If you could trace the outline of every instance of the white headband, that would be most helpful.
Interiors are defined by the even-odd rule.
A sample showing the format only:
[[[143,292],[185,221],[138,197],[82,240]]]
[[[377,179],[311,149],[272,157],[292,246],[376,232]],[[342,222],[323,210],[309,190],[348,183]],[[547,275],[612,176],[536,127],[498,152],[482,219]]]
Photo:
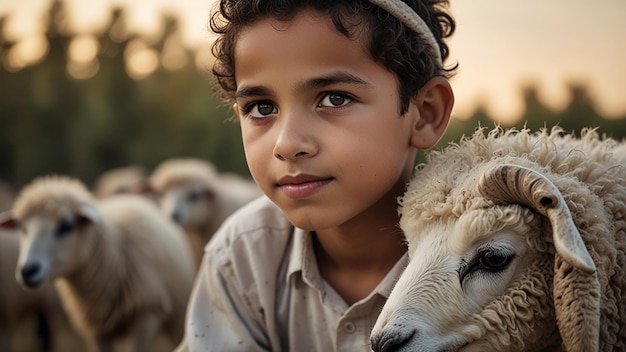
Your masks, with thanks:
[[[415,32],[424,36],[431,48],[433,52],[437,57],[439,64],[442,64],[442,59],[439,46],[431,30],[421,17],[411,8],[401,0],[369,0],[369,2],[380,7],[399,20],[405,25]]]

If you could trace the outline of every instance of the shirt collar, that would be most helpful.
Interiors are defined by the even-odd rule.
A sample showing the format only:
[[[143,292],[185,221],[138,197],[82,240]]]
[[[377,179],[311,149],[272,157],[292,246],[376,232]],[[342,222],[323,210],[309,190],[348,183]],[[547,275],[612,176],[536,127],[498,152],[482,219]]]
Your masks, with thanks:
[[[312,241],[312,232],[298,228],[294,228],[293,235],[293,249],[290,256],[289,261],[287,274],[289,279],[294,273],[300,273],[303,281],[307,284],[320,290],[322,290],[323,284],[320,276],[314,251]]]

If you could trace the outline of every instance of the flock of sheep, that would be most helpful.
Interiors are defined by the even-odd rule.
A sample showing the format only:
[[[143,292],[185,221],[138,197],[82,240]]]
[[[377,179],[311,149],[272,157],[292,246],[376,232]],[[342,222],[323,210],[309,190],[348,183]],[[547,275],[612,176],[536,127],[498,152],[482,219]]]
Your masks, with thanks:
[[[420,165],[400,202],[400,227],[405,233],[411,259],[382,310],[372,332],[371,346],[374,351],[626,351],[626,143],[599,136],[595,130],[585,129],[578,137],[558,129],[536,131],[496,128],[485,135],[481,128],[472,136],[428,155],[427,163]],[[13,209],[0,220],[0,281],[4,285],[0,303],[0,350],[10,350],[11,328],[22,314],[66,315],[82,337],[99,351],[111,351],[116,338],[128,337],[135,351],[147,351],[160,331],[168,334],[174,346],[181,337],[185,307],[203,246],[228,213],[261,194],[255,185],[234,175],[219,175],[211,165],[199,160],[167,160],[148,176],[143,169],[129,168],[106,174],[91,192],[79,180],[62,176],[38,178],[24,188],[12,204],[0,206]],[[21,285],[41,289],[27,292],[17,286],[15,276]],[[124,183],[115,184],[120,174],[130,175]],[[20,229],[19,245],[13,232]],[[54,280],[54,291],[47,283]]]
[[[166,338],[170,350],[182,339],[185,312],[202,249],[220,223],[233,211],[261,194],[253,181],[231,174],[218,173],[211,163],[200,159],[178,158],[164,161],[149,175],[141,168],[133,166],[103,172],[90,190],[81,180],[65,175],[48,175],[37,178],[23,188],[14,200],[8,187],[0,188],[6,192],[1,210],[11,209],[0,216],[0,280],[3,290],[0,302],[0,351],[12,351],[17,327],[27,317],[43,323],[47,331],[37,332],[42,337],[40,350],[50,351],[63,350],[59,329],[74,332],[86,348],[95,351],[112,351],[119,347],[141,352],[154,350],[156,338]]]

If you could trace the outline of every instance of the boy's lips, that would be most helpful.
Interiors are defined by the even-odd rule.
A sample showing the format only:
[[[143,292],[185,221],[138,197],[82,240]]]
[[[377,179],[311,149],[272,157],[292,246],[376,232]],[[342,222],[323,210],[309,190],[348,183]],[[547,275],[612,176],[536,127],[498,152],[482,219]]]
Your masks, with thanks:
[[[334,179],[331,177],[325,177],[303,174],[296,175],[289,175],[281,177],[276,183],[276,187],[282,191],[287,197],[296,199],[308,197],[322,188]]]

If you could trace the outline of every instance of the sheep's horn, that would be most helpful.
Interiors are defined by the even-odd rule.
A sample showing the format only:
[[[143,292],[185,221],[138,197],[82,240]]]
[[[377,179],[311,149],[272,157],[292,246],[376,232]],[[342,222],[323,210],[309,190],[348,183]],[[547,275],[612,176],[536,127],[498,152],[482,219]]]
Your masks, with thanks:
[[[479,181],[478,190],[486,198],[497,204],[503,204],[518,203],[529,207],[548,218],[552,224],[554,244],[558,254],[568,263],[574,267],[590,274],[596,271],[595,265],[572,218],[571,214],[561,193],[553,183],[541,174],[531,169],[516,165],[504,164],[488,170]]]

